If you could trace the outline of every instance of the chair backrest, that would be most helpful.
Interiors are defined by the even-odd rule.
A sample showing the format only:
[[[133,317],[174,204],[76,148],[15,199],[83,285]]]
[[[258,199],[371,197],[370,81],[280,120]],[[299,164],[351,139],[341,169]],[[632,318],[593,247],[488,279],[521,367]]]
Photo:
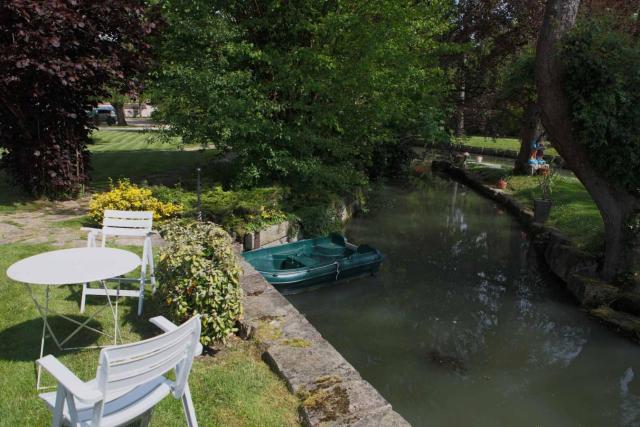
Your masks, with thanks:
[[[201,329],[200,316],[196,315],[192,318],[174,330],[152,338],[134,343],[108,347],[101,350],[96,382],[98,388],[108,400],[109,396],[121,392],[125,392],[155,379],[165,374],[174,368],[176,372],[176,378],[173,390],[174,397],[179,398],[183,395],[196,351]]]
[[[153,211],[129,211],[105,210],[104,213],[102,227],[102,246],[105,245],[106,236],[145,236],[152,231],[153,219]]]

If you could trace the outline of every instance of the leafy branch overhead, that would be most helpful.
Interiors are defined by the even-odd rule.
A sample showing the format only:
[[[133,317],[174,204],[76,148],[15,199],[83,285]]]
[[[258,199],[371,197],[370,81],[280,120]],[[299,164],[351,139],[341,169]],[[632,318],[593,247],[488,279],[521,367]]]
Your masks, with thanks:
[[[160,68],[153,73],[151,100],[158,107],[157,118],[171,125],[169,132],[182,136],[185,142],[210,145],[221,151],[233,150],[243,169],[235,183],[247,186],[274,179],[283,181],[300,189],[323,188],[340,193],[365,183],[368,175],[381,166],[375,164],[380,152],[398,145],[398,136],[421,135],[433,140],[444,136],[445,107],[442,94],[447,90],[447,78],[438,58],[450,47],[439,40],[449,27],[447,16],[449,5],[447,1],[423,2],[380,0],[370,2],[350,1],[337,3],[306,1],[292,3],[279,1],[245,2],[233,1],[214,6],[208,1],[198,1],[166,0],[160,4],[168,25],[159,42]]]

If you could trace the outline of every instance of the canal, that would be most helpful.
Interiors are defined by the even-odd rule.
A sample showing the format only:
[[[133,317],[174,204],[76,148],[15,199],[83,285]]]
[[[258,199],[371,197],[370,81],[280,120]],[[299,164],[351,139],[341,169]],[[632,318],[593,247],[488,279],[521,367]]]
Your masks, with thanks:
[[[381,186],[370,204],[370,212],[349,222],[346,236],[355,243],[367,243],[381,250],[386,257],[380,272],[375,277],[364,277],[287,297],[331,343],[413,426],[587,426],[640,425],[640,359],[640,347],[604,328],[581,311],[554,279],[542,274],[524,231],[504,210],[459,184],[434,177],[400,185]]]

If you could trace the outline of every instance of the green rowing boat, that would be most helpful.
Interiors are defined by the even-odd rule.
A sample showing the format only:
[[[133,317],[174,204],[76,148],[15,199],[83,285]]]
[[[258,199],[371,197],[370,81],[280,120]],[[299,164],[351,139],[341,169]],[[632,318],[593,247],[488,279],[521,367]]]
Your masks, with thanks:
[[[366,245],[357,246],[349,243],[343,235],[333,234],[327,237],[302,240],[297,242],[255,250],[243,253],[243,257],[272,284],[282,292],[288,293],[314,285],[369,273],[376,273],[384,256],[373,247]]]

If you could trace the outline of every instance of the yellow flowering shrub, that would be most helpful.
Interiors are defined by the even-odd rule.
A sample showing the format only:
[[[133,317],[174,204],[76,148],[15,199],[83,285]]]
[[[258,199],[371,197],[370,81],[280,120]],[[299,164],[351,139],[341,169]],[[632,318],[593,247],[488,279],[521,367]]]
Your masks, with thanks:
[[[137,186],[128,180],[119,180],[117,185],[110,184],[110,190],[103,193],[95,194],[90,201],[90,205],[89,218],[96,224],[101,224],[103,216],[105,210],[151,211],[155,212],[153,216],[154,221],[165,219],[179,215],[183,209],[183,205],[172,203],[164,203],[154,197],[150,189]]]

